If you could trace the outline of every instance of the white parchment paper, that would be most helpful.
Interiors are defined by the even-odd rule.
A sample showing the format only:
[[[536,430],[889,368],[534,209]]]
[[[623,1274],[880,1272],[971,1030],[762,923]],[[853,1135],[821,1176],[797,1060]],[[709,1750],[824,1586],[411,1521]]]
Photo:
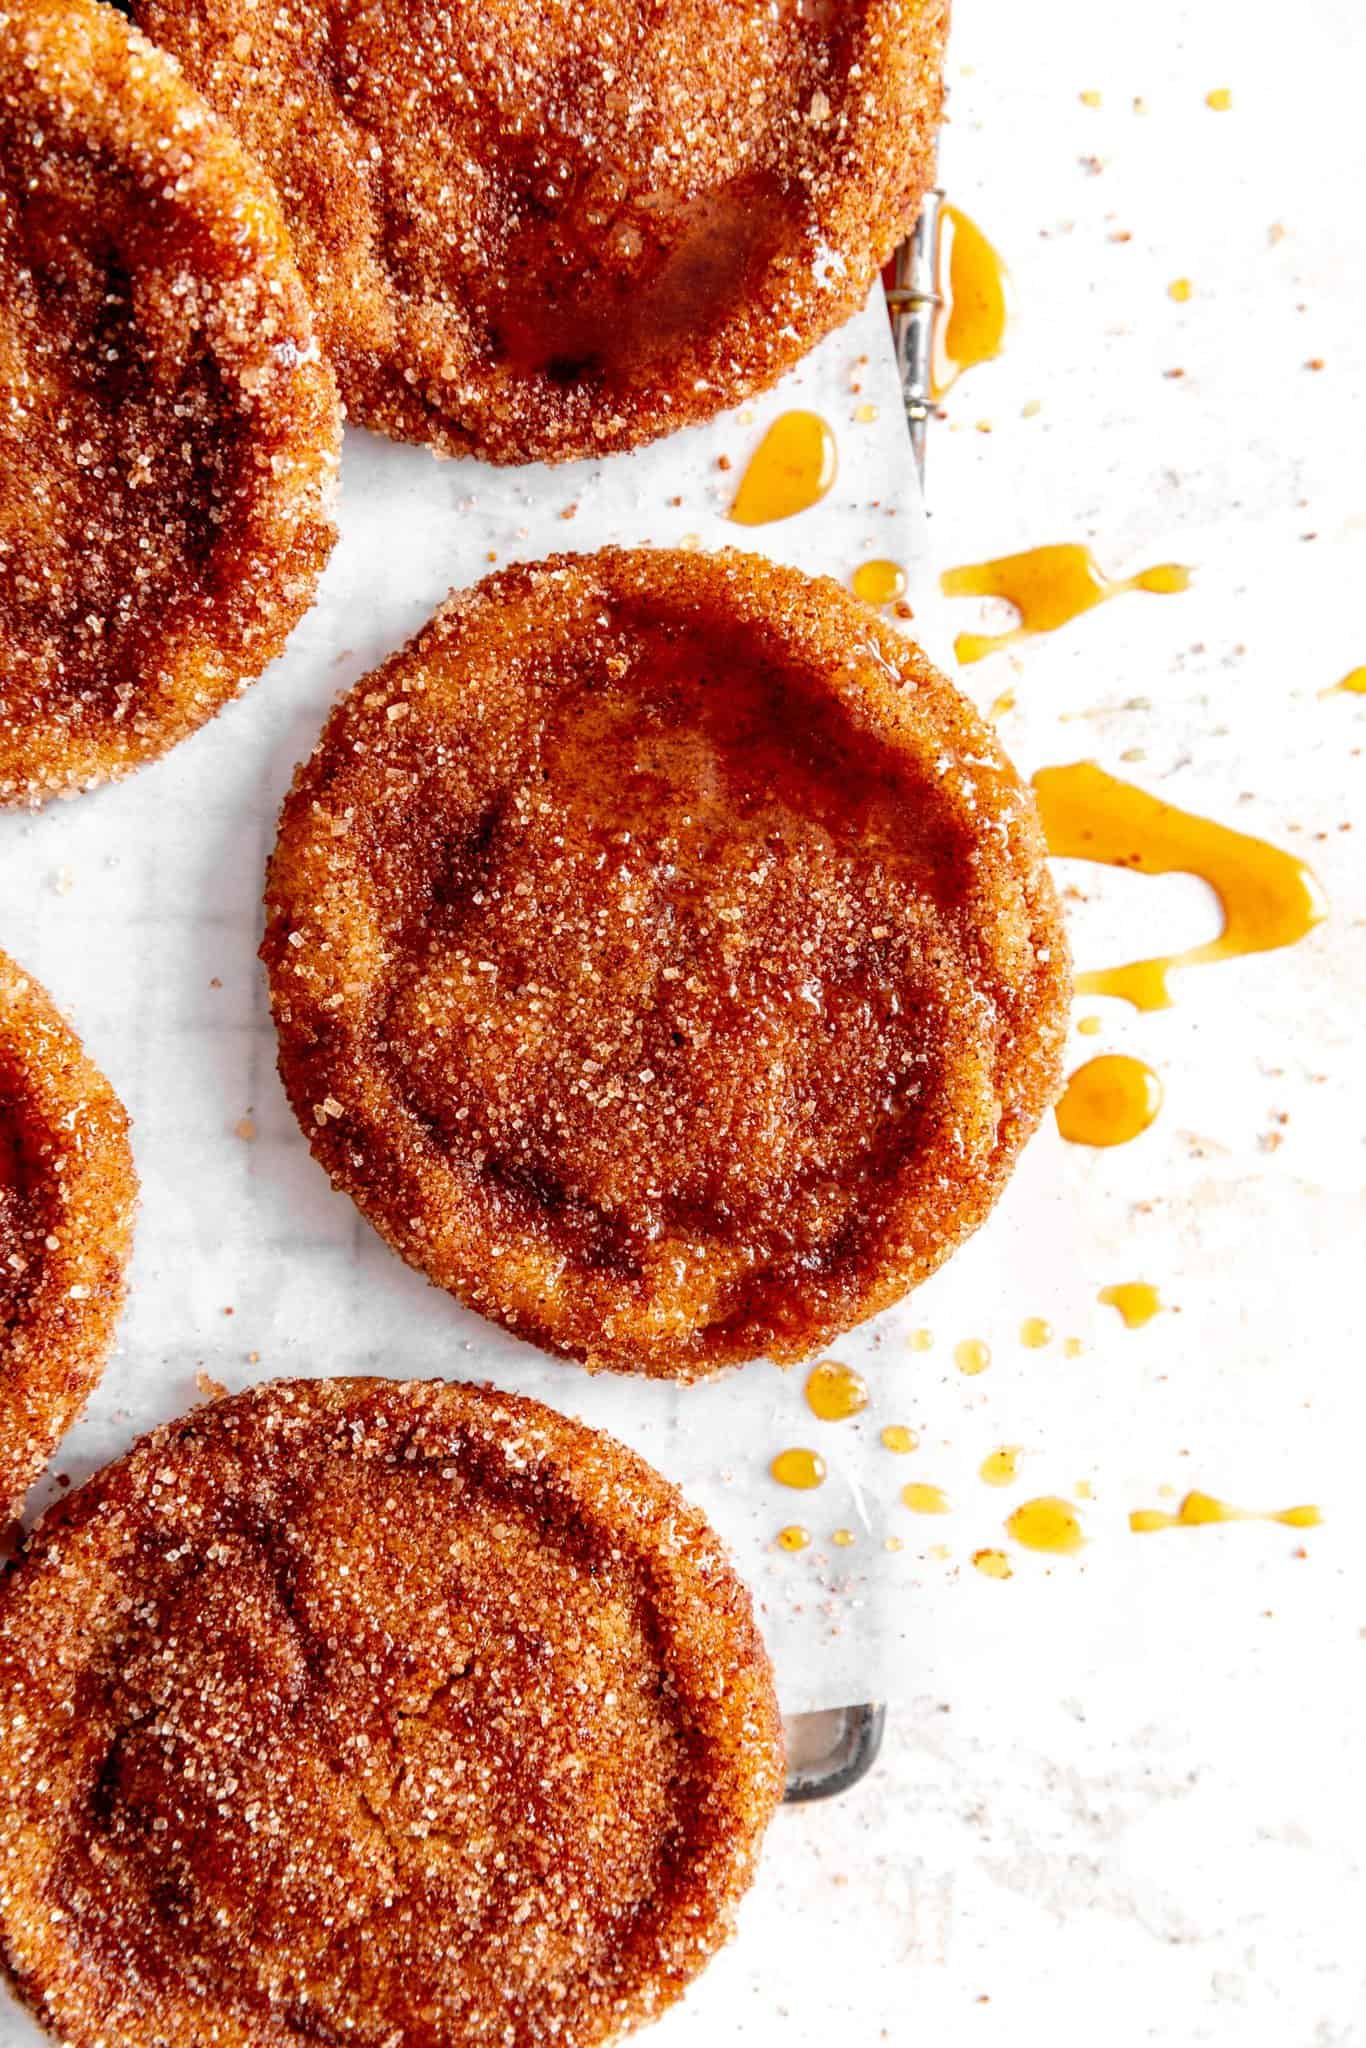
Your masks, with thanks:
[[[123,785],[30,815],[0,815],[0,943],[50,988],[131,1111],[142,1196],[129,1305],[103,1382],[29,1504],[36,1511],[61,1473],[77,1483],[149,1427],[193,1405],[201,1372],[234,1390],[280,1375],[366,1373],[490,1378],[580,1415],[635,1445],[710,1513],[757,1594],[788,1712],[880,1695],[900,1628],[884,1537],[887,1453],[876,1446],[891,1394],[860,1424],[820,1425],[801,1402],[802,1379],[759,1362],[708,1386],[681,1389],[584,1372],[514,1341],[428,1286],[381,1243],[313,1162],[276,1079],[274,1034],[257,957],[264,866],[283,792],[334,698],[419,626],[451,587],[477,580],[492,564],[612,542],[752,546],[806,568],[847,577],[864,558],[922,561],[924,526],[882,306],[878,297],[769,396],[704,428],[602,463],[503,472],[352,433],[343,462],[342,536],[316,605],[271,673],[202,733]],[[839,438],[839,480],[819,508],[755,531],[725,517],[745,462],[771,419],[794,404],[821,412]],[[767,1476],[774,1453],[792,1443],[817,1443],[831,1467],[820,1496],[792,1494]],[[795,1559],[774,1551],[776,1530],[797,1519],[812,1527],[813,1550]],[[876,1330],[840,1349],[877,1379],[884,1372]],[[849,1550],[828,1545],[836,1527],[859,1535]]]

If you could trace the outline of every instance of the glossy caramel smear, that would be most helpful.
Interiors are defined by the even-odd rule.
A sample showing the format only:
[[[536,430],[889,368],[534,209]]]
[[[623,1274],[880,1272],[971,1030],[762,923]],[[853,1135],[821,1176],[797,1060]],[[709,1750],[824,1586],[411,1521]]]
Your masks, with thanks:
[[[1008,631],[992,634],[964,632],[954,640],[957,660],[967,665],[1035,635],[1051,632],[1125,591],[1173,594],[1188,588],[1190,571],[1178,564],[1159,564],[1120,581],[1102,574],[1089,550],[1076,543],[1050,545],[945,571],[940,582],[945,595],[1004,599],[1016,609],[1020,622]]]
[[[801,1357],[902,1292],[983,1215],[1055,1085],[1067,982],[1064,946],[1036,826],[1011,770],[963,699],[847,593],[746,556],[610,552],[508,571],[452,602],[409,649],[361,683],[335,714],[287,803],[270,880],[266,946],[287,1087],[317,1154],[403,1254],[474,1305],[536,1340],[600,1364],[688,1377],[758,1352]]]
[[[1130,1528],[1136,1533],[1148,1533],[1181,1527],[1191,1527],[1236,1521],[1260,1520],[1297,1528],[1318,1526],[1322,1519],[1321,1510],[1311,1504],[1270,1511],[1240,1510],[1206,1493],[1193,1491],[1186,1494],[1175,1513],[1159,1510],[1142,1509],[1130,1511]]]
[[[409,0],[366,6],[324,0],[132,0],[135,19],[182,61],[192,81],[233,121],[280,191],[352,418],[400,436],[507,461],[597,454],[706,418],[767,384],[864,301],[880,265],[912,225],[932,173],[947,8],[942,1],[809,0],[600,0],[573,6],[537,0]]]
[[[282,1384],[210,1406],[150,1437],[87,1485],[40,1537],[0,1603],[0,1941],[13,1972],[56,2035],[83,2048],[203,2048],[213,2040],[314,2048],[320,2042],[596,2045],[670,2004],[725,1938],[783,1783],[782,1740],[770,1669],[745,1594],[701,1515],[624,1447],[534,1403],[452,1383],[322,1380]]]
[[[309,601],[334,536],[329,513],[341,427],[334,384],[320,357],[275,200],[224,127],[112,9],[79,0],[23,0],[0,13],[0,804],[40,802],[126,773],[198,727],[272,659]]]
[[[793,410],[780,415],[767,430],[744,472],[729,515],[735,523],[752,526],[788,518],[815,505],[829,493],[838,470],[837,444],[827,421],[811,411]]]
[[[1002,353],[1009,316],[1009,279],[1003,260],[977,224],[958,208],[946,203],[939,213],[938,286],[944,305],[935,325],[932,394],[941,398],[965,371]]]
[[[1209,884],[1220,898],[1225,925],[1216,939],[1183,951],[1077,975],[1077,993],[1118,996],[1144,1011],[1172,1005],[1169,976],[1173,970],[1281,948],[1298,942],[1327,916],[1327,906],[1316,877],[1302,861],[1267,842],[1171,805],[1085,761],[1039,771],[1032,779],[1052,853],[1122,867],[1144,874],[1193,873]]]
[[[99,1377],[122,1303],[136,1191],[125,1112],[46,993],[7,956],[0,952],[0,1521],[18,1512],[24,1495]]]

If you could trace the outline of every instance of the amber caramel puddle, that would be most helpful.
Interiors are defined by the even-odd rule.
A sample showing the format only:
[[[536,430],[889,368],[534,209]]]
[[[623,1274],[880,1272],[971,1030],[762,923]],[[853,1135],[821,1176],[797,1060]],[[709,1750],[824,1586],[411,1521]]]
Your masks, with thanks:
[[[1238,1509],[1204,1492],[1191,1491],[1184,1497],[1175,1513],[1154,1509],[1133,1510],[1129,1515],[1130,1528],[1136,1533],[1147,1533],[1169,1529],[1239,1521],[1264,1521],[1301,1529],[1316,1526],[1322,1522],[1321,1510],[1314,1505],[1301,1505],[1273,1511],[1251,1511]]]
[[[1286,947],[1302,939],[1328,914],[1325,900],[1313,872],[1296,857],[1264,841],[1180,809],[1104,772],[1094,762],[1080,762],[1039,771],[1032,781],[1051,853],[1154,875],[1187,871],[1209,883],[1220,900],[1225,925],[1217,938],[1186,950],[1077,975],[1076,993],[1118,997],[1145,1011],[1171,1007],[1170,971]]]
[[[1139,1281],[1111,1284],[1099,1290],[1097,1299],[1103,1305],[1115,1308],[1127,1330],[1144,1327],[1160,1312],[1163,1306],[1158,1289],[1150,1283]]]
[[[1108,578],[1100,570],[1089,550],[1080,544],[1062,542],[944,571],[940,587],[947,597],[1003,598],[1020,614],[1017,626],[996,634],[960,633],[954,643],[958,661],[967,665],[1033,636],[1053,631],[1123,592],[1136,591],[1171,595],[1188,589],[1191,571],[1179,564],[1157,564],[1121,581]]]
[[[733,501],[730,517],[736,523],[753,526],[788,518],[818,503],[832,488],[838,469],[837,446],[827,421],[811,411],[793,410],[780,415],[768,429],[745,470]]]
[[[1058,1496],[1045,1496],[1022,1503],[1008,1519],[1005,1526],[1009,1535],[1023,1547],[1052,1554],[1073,1555],[1082,1548],[1086,1540],[1078,1517],[1070,1504]]]
[[[1010,315],[1009,276],[1001,256],[974,221],[952,204],[942,206],[939,217],[936,273],[943,309],[936,323],[931,381],[932,396],[941,398],[965,371],[1001,353]]]
[[[1354,695],[1359,694],[1366,694],[1366,665],[1352,669],[1335,684],[1319,692],[1320,697],[1324,698],[1342,694]]]
[[[1149,1128],[1160,1110],[1163,1094],[1159,1076],[1144,1063],[1128,1055],[1101,1055],[1085,1063],[1070,1075],[1054,1112],[1060,1133],[1067,1141],[1103,1149],[1130,1141]]]

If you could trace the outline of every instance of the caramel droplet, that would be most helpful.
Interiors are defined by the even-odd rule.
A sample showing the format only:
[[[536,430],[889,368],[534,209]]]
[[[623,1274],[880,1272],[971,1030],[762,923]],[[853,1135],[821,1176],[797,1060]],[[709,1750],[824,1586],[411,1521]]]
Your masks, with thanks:
[[[736,523],[753,526],[788,518],[818,503],[832,487],[837,473],[837,451],[834,437],[825,420],[812,412],[796,410],[782,414],[765,433],[739,484],[729,517]]]
[[[998,1549],[985,1548],[972,1553],[972,1563],[977,1570],[990,1578],[1001,1580],[1009,1579],[1013,1574],[1010,1562],[1006,1554]]]
[[[1019,1332],[1020,1342],[1027,1348],[1044,1348],[1051,1342],[1054,1334],[1052,1326],[1044,1318],[1037,1316],[1029,1316],[1022,1321]]]
[[[1102,1148],[1129,1142],[1150,1127],[1159,1112],[1164,1094],[1157,1073],[1141,1062],[1126,1055],[1100,1055],[1073,1072],[1055,1109],[1058,1130],[1068,1142]]]
[[[903,1487],[901,1498],[906,1507],[917,1513],[936,1514],[949,1512],[949,1504],[946,1496],[939,1487],[921,1482],[912,1482]]]
[[[989,1454],[983,1461],[979,1469],[982,1480],[991,1486],[1006,1486],[1016,1479],[1019,1446],[1004,1446]]]
[[[852,1547],[856,1541],[855,1533],[847,1528],[841,1528],[834,1531],[831,1539],[834,1545],[841,1547]]]
[[[909,1349],[916,1352],[926,1352],[932,1348],[934,1340],[932,1332],[924,1328],[919,1328],[910,1332],[907,1341]]]
[[[991,1351],[989,1345],[981,1339],[965,1339],[957,1344],[954,1351],[954,1359],[959,1371],[968,1376],[975,1376],[986,1370],[991,1362]]]
[[[904,568],[890,560],[876,559],[862,563],[852,576],[852,587],[856,595],[869,605],[880,606],[890,603],[904,594],[907,580]]]
[[[1076,1512],[1068,1502],[1056,1496],[1044,1496],[1024,1503],[1014,1511],[1005,1525],[1009,1535],[1024,1547],[1038,1551],[1059,1554],[1075,1554],[1086,1541]]]
[[[804,1448],[790,1448],[775,1456],[770,1468],[772,1478],[782,1485],[801,1490],[816,1488],[824,1482],[827,1472],[825,1461],[817,1452]]]
[[[883,1445],[888,1451],[898,1454],[906,1454],[914,1451],[918,1444],[918,1438],[913,1430],[902,1424],[889,1424],[880,1432],[880,1439]]]
[[[788,1525],[779,1531],[777,1539],[779,1547],[786,1551],[793,1552],[802,1550],[809,1546],[811,1539],[809,1530],[799,1525]]]
[[[1139,1281],[1114,1284],[1100,1289],[1097,1298],[1101,1304],[1113,1307],[1118,1311],[1126,1328],[1134,1329],[1143,1327],[1154,1318],[1162,1306],[1157,1288],[1149,1283]]]
[[[806,1402],[813,1413],[822,1420],[832,1422],[849,1418],[866,1408],[869,1400],[868,1388],[861,1376],[849,1367],[833,1360],[826,1360],[817,1365],[808,1376],[805,1387]]]

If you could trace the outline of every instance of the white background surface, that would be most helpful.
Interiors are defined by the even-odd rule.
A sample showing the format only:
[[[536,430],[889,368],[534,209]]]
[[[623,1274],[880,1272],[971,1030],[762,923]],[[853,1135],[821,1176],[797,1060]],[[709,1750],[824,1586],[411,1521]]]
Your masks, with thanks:
[[[1334,906],[1331,922],[1296,951],[1190,973],[1157,1017],[1085,1001],[1106,1028],[1075,1051],[1134,1050],[1164,1075],[1166,1108],[1136,1145],[1093,1157],[1043,1135],[994,1224],[915,1301],[838,1356],[871,1358],[881,1421],[912,1422],[922,1450],[879,1467],[868,1527],[905,1534],[892,1605],[907,1642],[883,1765],[838,1806],[780,1814],[740,1940],[653,2038],[666,2044],[1058,2043],[1225,2043],[1332,2048],[1366,2041],[1361,1975],[1363,1775],[1354,1758],[1366,1677],[1359,1361],[1361,886],[1352,833],[1366,703],[1316,694],[1366,657],[1362,451],[1366,444],[1363,240],[1352,195],[1366,188],[1366,34],[1348,0],[1314,0],[1296,10],[1159,0],[1145,9],[960,0],[943,182],[1006,253],[1019,310],[1004,359],[963,380],[930,442],[931,551],[937,568],[1051,540],[1089,539],[1108,570],[1176,558],[1197,571],[1183,598],[1127,598],[962,678],[981,703],[1016,689],[1002,736],[1025,768],[1089,756],[1180,803],[1294,847],[1316,866]],[[126,790],[5,827],[7,942],[70,1003],[97,1058],[131,1003],[154,1026],[167,922],[193,952],[169,971],[200,1005],[197,1061],[124,1084],[151,1161],[129,1345],[152,1295],[185,1335],[158,1358],[156,1391],[126,1372],[58,1463],[79,1477],[117,1432],[187,1405],[198,1363],[238,1386],[249,1345],[273,1371],[318,1369],[307,1334],[336,1327],[339,1286],[399,1287],[413,1369],[477,1369],[448,1353],[446,1306],[353,1227],[341,1202],[329,1254],[318,1176],[275,1090],[246,922],[278,797],[329,696],[423,616],[391,591],[362,523],[330,575],[360,623],[334,673],[287,697],[267,682],[213,730]],[[1217,919],[1199,886],[1077,869],[1082,965],[1205,937]],[[1021,1557],[1004,1585],[969,1568],[1016,1500],[1093,1486],[1081,1561]],[[1328,1519],[1310,1535],[1255,1524],[1133,1538],[1125,1517],[1165,1485],[1203,1487],[1250,1506],[1317,1500]],[[120,873],[102,864],[120,807],[143,819],[155,776],[169,821],[146,924],[124,918]],[[718,490],[677,444],[656,452],[650,537],[712,536]],[[262,1275],[214,1272],[212,1246],[249,1219],[277,1240],[292,1221],[310,1248],[286,1295]],[[756,535],[769,550],[844,575],[887,536],[868,518]],[[1094,1303],[1101,1284],[1141,1277],[1158,1283],[1169,1311],[1135,1334]],[[818,1554],[758,1566],[773,1624],[821,1580]],[[944,1485],[955,1513],[930,1525],[895,1514],[895,1487],[913,1475]],[[1021,1350],[1013,1333],[1030,1313],[1088,1341],[1082,1358]],[[792,1442],[850,1443],[805,1416],[796,1379],[775,1391]],[[941,656],[975,609],[916,600],[926,638]],[[986,1450],[1022,1444],[1021,1485],[1000,1495],[974,1476]],[[767,1520],[854,1521],[834,1488],[817,1503],[772,1497]],[[526,553],[523,479],[502,485],[500,551]],[[965,1381],[948,1354],[968,1334],[993,1341],[991,1371]],[[446,570],[431,534],[432,595],[483,567],[462,557]],[[588,544],[585,525],[554,526],[541,508],[536,545]],[[56,972],[75,919],[83,952],[79,988]],[[177,852],[175,803],[197,809],[195,852]],[[859,1618],[837,1595],[824,1617],[845,1641]],[[228,742],[250,720],[267,736],[256,755]],[[935,1350],[909,1356],[906,1329],[932,1328]],[[858,434],[846,408],[834,421],[848,463]],[[250,1108],[261,1136],[242,1146],[230,1126]],[[1232,112],[1204,108],[1214,86],[1233,88]],[[1180,274],[1196,285],[1183,308],[1164,289]],[[3,2048],[31,2037],[0,2016]]]
[[[1016,1355],[971,1384],[973,1438],[1027,1443],[1030,1491],[1090,1473],[1097,1495],[1085,1559],[990,1584],[955,1559],[912,1572],[917,1648],[911,1702],[893,1713],[882,1767],[838,1806],[780,1814],[743,1939],[656,2038],[665,2043],[875,2044],[1353,2048],[1364,2042],[1366,1608],[1362,1514],[1361,1286],[1362,700],[1315,694],[1366,658],[1366,249],[1358,209],[1366,178],[1366,22],[1350,1],[1159,0],[1131,9],[1078,0],[958,0],[942,181],[1007,254],[1019,303],[1005,357],[961,382],[931,443],[927,491],[938,567],[1053,540],[1088,539],[1113,572],[1177,558],[1199,572],[1187,597],[1125,599],[962,678],[981,703],[1013,685],[1022,705],[1002,735],[1026,766],[1093,755],[1117,773],[1302,851],[1329,889],[1333,920],[1298,950],[1188,975],[1173,1011],[1142,1019],[1106,1003],[1106,1035],[1076,1049],[1133,1049],[1164,1073],[1168,1103],[1152,1133],[1121,1152],[1058,1162],[1074,1239],[1059,1251],[1060,1285],[1082,1297],[1103,1279],[1149,1277],[1183,1310],[1138,1333],[1102,1332],[1083,1376],[1047,1352]],[[1259,1505],[1318,1499],[1328,1519],[1305,1539],[1255,1524],[1132,1538],[1123,1517],[1163,1480]],[[1076,870],[1097,901],[1125,892],[1151,946],[1206,936],[1216,919],[1193,886]],[[958,1333],[931,1312],[941,1348],[907,1368],[926,1407],[950,1413],[941,1342]],[[958,1479],[979,1542],[993,1502]],[[1257,1151],[1275,1110],[1290,1113],[1279,1152]],[[1205,92],[1231,86],[1232,112],[1207,111]],[[1196,284],[1185,307],[1165,295],[1178,275]]]

